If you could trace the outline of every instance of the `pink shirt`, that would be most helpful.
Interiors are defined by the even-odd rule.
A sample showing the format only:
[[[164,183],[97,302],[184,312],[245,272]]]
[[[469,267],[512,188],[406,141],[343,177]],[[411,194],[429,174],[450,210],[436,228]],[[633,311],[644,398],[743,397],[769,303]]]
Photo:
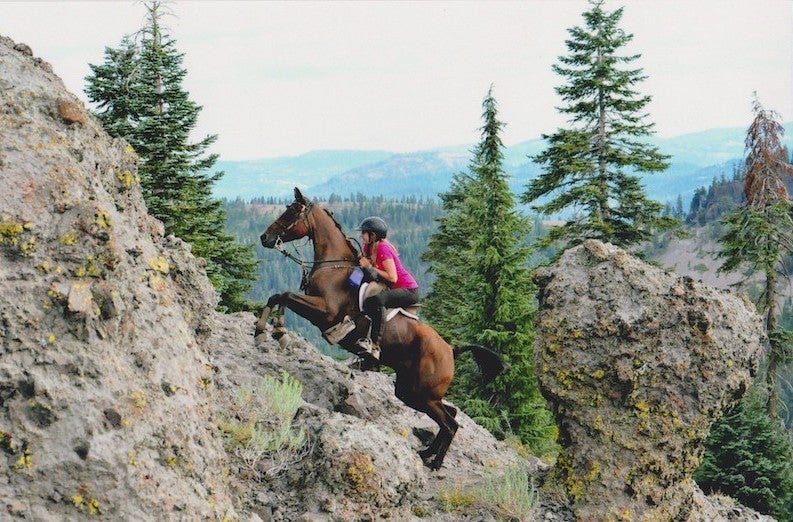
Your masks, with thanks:
[[[418,288],[418,284],[410,273],[405,269],[400,260],[397,251],[391,244],[384,241],[379,241],[377,249],[376,258],[374,264],[377,269],[384,270],[383,262],[387,259],[392,259],[396,268],[397,276],[397,280],[392,286],[392,288],[400,288],[411,289]],[[367,243],[364,250],[368,255],[369,246]]]

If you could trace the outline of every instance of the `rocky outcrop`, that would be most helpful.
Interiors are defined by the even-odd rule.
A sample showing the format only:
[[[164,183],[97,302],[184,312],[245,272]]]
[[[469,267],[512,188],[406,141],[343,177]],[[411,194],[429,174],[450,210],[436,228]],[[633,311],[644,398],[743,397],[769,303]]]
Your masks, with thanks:
[[[554,469],[553,478],[570,501],[578,520],[707,520],[701,512],[706,504],[691,477],[701,460],[703,442],[713,421],[748,388],[756,371],[764,340],[763,324],[751,304],[737,296],[705,286],[648,265],[614,246],[591,240],[564,253],[553,266],[536,271],[540,305],[535,359],[542,393],[553,406],[564,450]]]
[[[226,453],[212,425],[210,356],[200,341],[213,325],[216,294],[187,246],[176,238],[163,236],[162,225],[147,214],[138,183],[136,153],[123,141],[110,139],[82,105],[40,61],[5,38],[0,41],[0,337],[0,426],[5,474],[0,475],[0,502],[5,516],[37,520],[69,519],[88,514],[128,520],[151,520],[175,514],[188,519],[218,519],[236,514],[225,484]]]
[[[490,510],[476,505],[446,514],[435,498],[444,491],[460,493],[496,470],[521,463],[534,474],[541,465],[537,459],[526,460],[460,413],[458,437],[441,473],[429,473],[415,453],[434,435],[435,424],[427,417],[405,407],[393,397],[393,376],[355,372],[323,355],[306,342],[287,335],[280,345],[268,337],[253,340],[253,315],[226,316],[215,313],[216,295],[200,263],[181,240],[164,236],[162,224],[147,214],[137,175],[137,156],[125,141],[110,139],[81,103],[28,47],[0,36],[0,458],[0,519],[5,520],[262,520],[370,520],[375,518],[410,519],[416,512],[437,520],[488,520]],[[255,388],[264,376],[280,376],[284,371],[301,382],[304,394],[293,423],[306,434],[307,444],[271,466],[229,444],[223,425],[238,422],[240,390]]]
[[[574,520],[567,500],[544,487],[532,514],[472,496],[471,491],[499,492],[492,487],[506,470],[518,468],[540,485],[548,466],[496,440],[461,411],[456,418],[461,426],[440,472],[428,472],[416,455],[438,428],[429,418],[404,406],[394,398],[392,375],[353,371],[290,334],[275,342],[266,335],[253,339],[253,314],[220,315],[215,312],[216,296],[201,264],[182,241],[164,234],[162,224],[147,214],[137,175],[137,155],[124,141],[109,138],[81,103],[28,47],[0,36],[0,464],[0,520],[163,520],[318,521],[391,519],[440,521],[513,519]],[[659,470],[666,453],[670,469],[690,469],[709,415],[726,402],[750,365],[734,356],[734,376],[728,376],[713,351],[730,338],[743,339],[756,334],[752,318],[734,323],[733,333],[720,327],[734,311],[728,306],[685,283],[668,303],[684,310],[694,349],[688,356],[677,350],[664,362],[658,353],[636,366],[622,346],[609,356],[605,339],[648,339],[668,333],[658,322],[633,320],[635,312],[658,301],[655,289],[635,293],[636,303],[627,302],[623,294],[611,295],[609,277],[628,277],[585,255],[561,266],[577,275],[576,288],[589,289],[584,307],[562,307],[550,269],[543,278],[542,342],[548,349],[567,350],[572,366],[547,368],[559,381],[543,380],[559,410],[566,441],[578,440],[587,429],[623,443],[623,456],[647,434],[640,430],[669,429],[670,434],[652,434],[657,444],[644,464]],[[281,454],[252,454],[243,437],[273,421],[259,412],[256,426],[245,416],[271,398],[255,391],[265,377],[281,378],[288,374],[303,386],[291,424],[307,442]],[[579,510],[614,461],[567,449],[563,479]],[[703,520],[750,520],[751,512],[703,496],[695,491],[693,501]],[[695,381],[678,389],[680,408],[658,381],[689,375],[709,381],[725,377],[722,395]],[[665,502],[665,492],[644,480],[647,470],[637,468],[629,477],[637,491]],[[592,417],[586,398],[614,403],[613,416]],[[688,410],[692,392],[703,393],[704,421]],[[681,425],[694,432],[690,448],[680,446]],[[579,382],[601,381],[600,395],[580,389]],[[620,302],[618,317],[586,314],[609,309]],[[605,268],[599,276],[586,270],[600,263]],[[582,327],[571,331],[557,316]],[[608,491],[620,508],[630,504]],[[626,266],[650,270],[625,257]],[[585,359],[580,347],[596,348]],[[591,347],[583,341],[584,334],[594,336]],[[739,348],[723,347],[725,358]],[[662,406],[671,410],[669,418],[660,415]],[[618,480],[607,484],[622,489]]]

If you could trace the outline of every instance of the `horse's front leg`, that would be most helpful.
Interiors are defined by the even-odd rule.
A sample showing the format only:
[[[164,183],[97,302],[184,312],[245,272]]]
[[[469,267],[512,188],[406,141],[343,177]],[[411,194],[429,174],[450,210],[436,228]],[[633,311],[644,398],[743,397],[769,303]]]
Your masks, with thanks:
[[[283,334],[283,320],[284,308],[288,308],[308,320],[313,324],[318,325],[328,316],[328,307],[324,298],[320,296],[311,296],[290,292],[279,294],[275,294],[269,298],[267,303],[256,325],[256,335],[265,331],[268,319],[272,310],[276,307],[280,307],[276,320],[276,330],[274,334],[278,333]]]
[[[266,332],[269,318],[274,308],[279,306],[281,294],[273,294],[268,300],[266,305],[263,309],[258,320],[257,321],[255,327],[255,336]]]

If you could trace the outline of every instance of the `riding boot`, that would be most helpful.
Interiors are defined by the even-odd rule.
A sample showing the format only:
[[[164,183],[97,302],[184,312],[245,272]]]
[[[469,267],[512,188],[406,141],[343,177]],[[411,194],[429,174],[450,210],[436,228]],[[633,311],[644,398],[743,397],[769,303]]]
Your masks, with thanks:
[[[381,308],[378,312],[374,314],[371,325],[371,354],[379,360],[380,354],[380,347],[379,345],[385,328],[386,316],[385,318],[386,313],[385,308]]]
[[[379,357],[379,347],[373,344],[371,338],[363,338],[358,340],[356,344],[362,350],[355,353],[357,360],[353,362],[351,366],[364,371],[374,369],[379,369],[380,364]]]

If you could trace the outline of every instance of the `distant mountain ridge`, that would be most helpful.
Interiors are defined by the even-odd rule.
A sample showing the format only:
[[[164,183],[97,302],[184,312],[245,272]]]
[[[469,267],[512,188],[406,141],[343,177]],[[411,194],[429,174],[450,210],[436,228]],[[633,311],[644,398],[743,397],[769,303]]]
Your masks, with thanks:
[[[214,196],[227,199],[262,197],[288,197],[296,185],[313,197],[328,196],[333,193],[344,196],[360,193],[367,196],[399,197],[407,195],[433,197],[448,190],[453,174],[466,171],[475,145],[461,145],[404,153],[397,153],[380,150],[321,150],[295,156],[243,161],[218,161],[216,169],[226,174],[214,187]],[[674,201],[679,194],[688,201],[696,188],[707,185],[715,177],[730,176],[743,158],[746,127],[712,129],[669,138],[652,137],[650,142],[662,152],[671,156],[670,167],[663,173],[645,176],[644,181],[649,197],[664,202]],[[511,176],[510,185],[515,194],[522,193],[529,181],[540,173],[540,168],[528,158],[542,151],[546,145],[544,139],[536,138],[504,148],[504,169]],[[793,121],[785,124],[784,142],[791,148],[790,133],[793,129]]]

